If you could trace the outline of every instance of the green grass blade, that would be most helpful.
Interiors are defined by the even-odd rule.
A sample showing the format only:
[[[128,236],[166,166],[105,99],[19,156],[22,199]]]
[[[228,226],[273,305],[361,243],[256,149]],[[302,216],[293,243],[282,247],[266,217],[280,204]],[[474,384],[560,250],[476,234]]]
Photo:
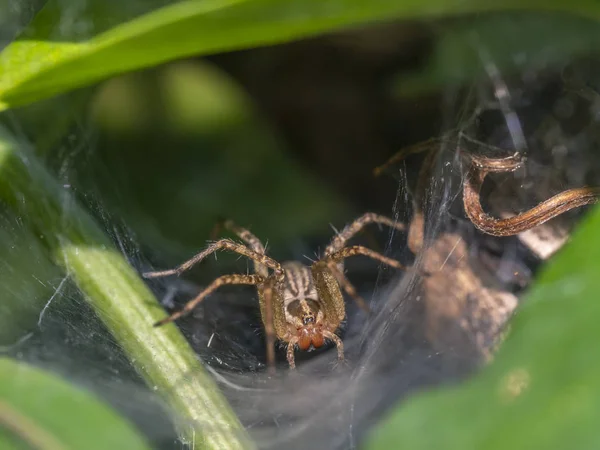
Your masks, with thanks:
[[[159,9],[120,25],[89,40],[81,43],[25,40],[14,42],[0,53],[0,110],[36,101],[128,71],[135,70],[178,58],[284,42],[353,25],[383,19],[429,17],[509,9],[572,12],[595,18],[599,17],[600,5],[594,2],[528,1],[505,0],[494,2],[486,2],[471,0],[402,0],[326,0],[197,0],[179,2]]]
[[[122,347],[149,387],[161,394],[170,406],[180,417],[179,425],[185,435],[199,449],[231,449],[246,448],[251,446],[243,429],[210,376],[204,372],[191,348],[173,324],[155,329],[152,324],[165,316],[163,309],[142,281],[81,207],[54,180],[26,149],[22,148],[4,130],[0,129],[0,198],[30,223],[51,249],[56,260],[77,284],[99,317]]]

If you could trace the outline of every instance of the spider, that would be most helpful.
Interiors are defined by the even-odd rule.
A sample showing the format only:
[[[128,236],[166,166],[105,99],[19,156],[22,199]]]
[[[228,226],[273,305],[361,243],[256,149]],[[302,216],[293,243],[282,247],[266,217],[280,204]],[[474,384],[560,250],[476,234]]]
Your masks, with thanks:
[[[350,256],[363,255],[398,269],[406,269],[401,263],[363,246],[346,246],[347,241],[353,237],[367,225],[373,223],[382,224],[404,232],[406,226],[387,217],[371,213],[366,213],[348,225],[334,237],[325,250],[323,257],[309,266],[297,261],[279,262],[266,255],[263,243],[248,230],[240,227],[230,220],[221,221],[220,225],[239,237],[246,245],[227,239],[218,240],[190,259],[174,269],[142,274],[146,279],[181,274],[216,251],[225,250],[237,253],[254,261],[254,274],[233,274],[220,276],[181,309],[155,324],[159,326],[172,322],[192,311],[195,307],[218,288],[225,285],[253,285],[257,287],[261,316],[266,336],[268,368],[273,371],[275,360],[274,344],[277,339],[287,344],[287,360],[290,368],[295,369],[295,349],[309,351],[323,346],[327,340],[335,343],[339,361],[344,359],[343,342],[336,333],[346,315],[344,300],[340,287],[364,310],[368,311],[368,307],[344,274],[344,260]]]

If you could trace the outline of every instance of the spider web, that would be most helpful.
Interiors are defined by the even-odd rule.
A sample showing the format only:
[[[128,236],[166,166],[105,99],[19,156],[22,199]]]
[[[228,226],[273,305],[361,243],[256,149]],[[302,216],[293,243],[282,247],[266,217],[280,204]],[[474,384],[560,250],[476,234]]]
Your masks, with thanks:
[[[384,245],[384,253],[413,267],[400,274],[372,262],[352,261],[347,264],[348,276],[373,308],[368,317],[349,301],[342,332],[347,362],[338,364],[332,347],[309,353],[298,353],[298,372],[287,371],[282,349],[278,349],[278,374],[268,378],[264,371],[264,334],[253,289],[226,289],[215,294],[179,324],[260,448],[358,448],[367,431],[393,406],[419,390],[464,379],[489,360],[506,323],[540,262],[560,246],[581,213],[571,212],[547,229],[546,237],[496,239],[477,234],[462,213],[460,191],[463,173],[455,148],[445,146],[427,184],[425,250],[414,256],[407,248],[406,235],[373,227],[373,238]],[[202,246],[208,233],[200,232],[203,216],[220,214],[219,205],[238,199],[235,211],[273,240],[267,251],[278,260],[301,259],[329,243],[327,223],[333,221],[338,229],[354,217],[346,211],[331,211],[328,207],[338,199],[310,203],[327,184],[302,170],[271,141],[271,148],[244,159],[244,150],[236,150],[237,141],[201,138],[205,151],[189,150],[180,166],[164,161],[164,172],[175,171],[186,181],[161,194],[159,181],[149,187],[147,173],[129,173],[120,166],[132,168],[141,158],[152,158],[152,148],[124,156],[118,152],[129,145],[127,131],[110,141],[88,119],[80,119],[66,138],[43,158],[63,184],[87,207],[125,257],[139,272],[160,266],[170,267]],[[597,144],[593,126],[598,113],[598,97],[587,79],[597,72],[587,60],[552,62],[547,54],[507,67],[475,32],[461,42],[477,54],[483,77],[467,87],[445,88],[441,100],[443,119],[435,134],[455,129],[485,142],[526,153],[529,161],[523,172],[495,178],[484,195],[487,209],[500,216],[535,204],[557,190],[585,184],[600,184],[592,149]],[[55,266],[24,220],[2,207],[0,234],[2,291],[1,317],[36,317],[11,322],[4,335],[3,352],[50,369],[99,394],[138,425],[157,448],[187,448],[185,443],[178,441],[163,404],[142,383],[114,339],[105,330],[69,278]],[[154,281],[151,286],[166,308],[177,308],[219,274],[252,270],[247,262],[224,255],[201,266],[185,279]],[[394,202],[386,212],[400,222],[410,223],[415,176],[421,159],[417,156],[387,171],[398,183]],[[301,195],[276,195],[272,192],[291,186],[289,179],[314,181],[317,188]],[[164,232],[154,222],[148,205],[155,201],[162,205],[159,221],[167,230],[193,230],[179,238]],[[444,295],[423,280],[420,270],[430,270],[435,263]],[[168,209],[170,200],[179,205],[198,203],[194,217]],[[25,141],[29,137],[19,116],[8,116],[11,127]],[[263,181],[262,171],[270,164],[278,165],[269,182],[253,190],[248,187]],[[459,287],[454,279],[458,272],[470,275],[473,285]],[[137,205],[137,214],[127,214],[120,205]],[[261,209],[245,207],[249,203],[269,205]],[[112,152],[99,152],[112,145],[121,146]],[[166,172],[163,185],[174,185]],[[539,250],[542,240],[551,250]],[[356,241],[371,242],[365,234]],[[148,78],[132,78],[143,85]],[[491,285],[500,295],[486,291]],[[303,218],[311,207],[310,219]]]

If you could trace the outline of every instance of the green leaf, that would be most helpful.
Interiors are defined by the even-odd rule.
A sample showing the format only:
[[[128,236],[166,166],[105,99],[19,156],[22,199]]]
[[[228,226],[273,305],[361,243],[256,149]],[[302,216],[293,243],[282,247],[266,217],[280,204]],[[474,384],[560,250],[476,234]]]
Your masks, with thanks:
[[[48,450],[87,449],[87,450],[117,448],[132,450],[139,449],[149,449],[148,445],[133,426],[87,392],[71,386],[56,376],[22,363],[18,363],[7,358],[0,358],[0,449],[23,448]]]
[[[132,364],[151,389],[160,394],[171,408],[181,432],[193,445],[194,449],[236,449],[252,447],[249,439],[213,380],[203,369],[192,349],[174,324],[156,328],[152,324],[166,316],[163,309],[137,274],[83,209],[52,177],[26,148],[18,143],[0,126],[0,200],[9,206],[31,226],[44,240],[55,260],[79,287],[96,313],[127,355]]]
[[[131,20],[83,42],[53,42],[42,40],[21,40],[9,45],[0,55],[0,110],[28,103],[95,82],[114,75],[183,57],[285,42],[340,28],[381,19],[426,17],[497,10],[519,9],[562,10],[597,17],[600,7],[597,3],[530,0],[526,1],[506,0],[495,2],[485,2],[473,0],[432,0],[425,2],[418,0],[354,0],[350,1],[332,0],[195,0],[176,3]]]
[[[600,287],[600,234],[600,209],[596,208],[574,236],[572,242],[552,261],[528,296],[511,323],[511,332],[493,363],[473,379],[456,388],[447,388],[425,394],[408,401],[372,432],[366,449],[373,450],[396,448],[418,449],[498,449],[600,449],[600,401],[600,359],[597,352],[600,339],[600,303],[597,298]]]

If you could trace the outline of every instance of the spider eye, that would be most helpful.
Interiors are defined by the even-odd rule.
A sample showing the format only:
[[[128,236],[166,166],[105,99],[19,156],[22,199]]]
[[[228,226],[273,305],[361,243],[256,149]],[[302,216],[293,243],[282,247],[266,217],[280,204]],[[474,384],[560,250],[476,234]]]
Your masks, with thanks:
[[[306,316],[308,317],[304,317],[303,320],[304,325],[307,325],[311,323],[314,323],[314,317],[312,316]]]

